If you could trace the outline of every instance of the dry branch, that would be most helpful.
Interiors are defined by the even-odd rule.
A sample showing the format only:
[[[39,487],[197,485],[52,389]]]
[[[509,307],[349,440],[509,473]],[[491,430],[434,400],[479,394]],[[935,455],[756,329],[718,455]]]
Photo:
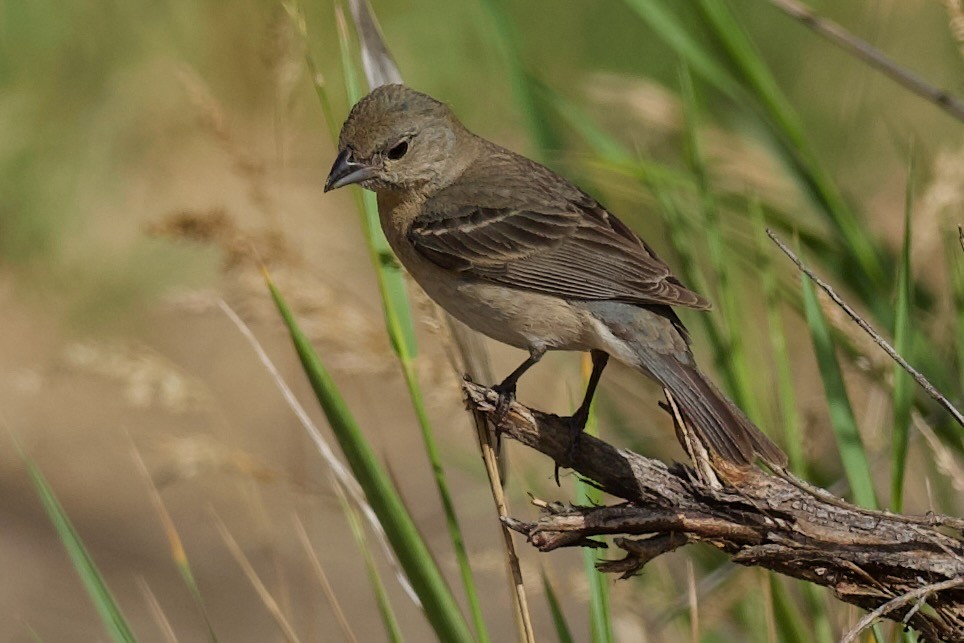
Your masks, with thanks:
[[[509,518],[505,522],[543,552],[566,546],[605,546],[593,537],[613,535],[613,544],[627,553],[622,560],[600,563],[600,569],[632,576],[654,557],[688,544],[704,543],[729,554],[735,563],[764,568],[830,588],[840,600],[872,611],[887,605],[878,615],[916,628],[926,640],[964,641],[964,521],[940,515],[908,516],[862,509],[782,472],[774,475],[753,468],[740,477],[728,476],[726,484],[718,488],[705,484],[692,468],[679,464],[671,466],[613,446],[586,434],[569,457],[568,431],[562,419],[514,403],[500,428],[504,435],[535,449],[586,478],[606,492],[626,501],[615,506],[589,507],[545,505],[542,517],[531,523]],[[466,381],[464,388],[469,406],[478,413],[493,413],[498,397],[493,390]]]

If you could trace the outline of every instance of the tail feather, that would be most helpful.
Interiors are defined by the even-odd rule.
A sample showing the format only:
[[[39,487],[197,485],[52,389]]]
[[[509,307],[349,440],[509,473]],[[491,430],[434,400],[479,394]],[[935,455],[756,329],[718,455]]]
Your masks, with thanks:
[[[785,468],[788,458],[769,438],[698,369],[689,347],[689,336],[680,319],[669,306],[640,306],[611,301],[583,303],[599,323],[599,349],[608,352],[627,364],[632,364],[658,381],[671,392],[686,422],[712,455],[739,466],[748,466],[759,458],[775,468]]]
[[[758,457],[771,466],[782,468],[787,465],[787,456],[774,443],[694,365],[682,362],[674,356],[643,349],[640,356],[646,369],[672,393],[686,421],[699,436],[704,445],[718,456],[733,464],[742,466],[749,465]]]

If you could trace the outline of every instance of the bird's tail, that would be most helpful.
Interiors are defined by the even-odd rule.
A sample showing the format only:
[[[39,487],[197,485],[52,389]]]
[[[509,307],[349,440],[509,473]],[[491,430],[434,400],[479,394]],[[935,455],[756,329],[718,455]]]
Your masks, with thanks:
[[[681,361],[680,356],[662,353],[645,347],[638,347],[637,352],[644,368],[671,392],[687,424],[710,453],[732,464],[743,466],[749,465],[759,458],[773,467],[786,468],[787,456],[732,402],[702,373],[688,355]]]
[[[642,306],[610,301],[582,303],[599,323],[599,348],[638,368],[661,383],[672,395],[686,424],[709,452],[710,456],[740,467],[748,466],[758,458],[775,468],[784,469],[788,458],[768,437],[699,370],[689,347],[688,335],[680,320],[669,306]]]

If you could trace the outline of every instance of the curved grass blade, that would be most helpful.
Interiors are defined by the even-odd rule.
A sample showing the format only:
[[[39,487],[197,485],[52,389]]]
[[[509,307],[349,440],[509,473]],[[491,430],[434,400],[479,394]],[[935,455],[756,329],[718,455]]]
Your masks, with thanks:
[[[697,4],[706,22],[713,30],[728,57],[731,67],[737,71],[741,84],[748,88],[767,116],[781,146],[791,163],[791,167],[833,225],[838,229],[848,249],[848,257],[854,257],[861,271],[864,284],[883,284],[886,280],[886,275],[878,248],[865,231],[853,210],[849,207],[813,149],[798,114],[780,88],[768,67],[724,0],[698,0]]]
[[[684,172],[663,164],[640,159],[629,153],[624,146],[611,135],[602,129],[580,106],[537,78],[529,75],[529,83],[537,94],[540,100],[552,108],[572,130],[576,131],[602,163],[606,169],[629,174],[640,180],[651,178],[657,179],[669,185],[691,188],[695,187],[692,178]]]
[[[954,336],[958,381],[964,382],[964,230],[959,226],[953,235],[944,233],[944,252],[950,286],[954,315]]]
[[[69,556],[86,590],[109,634],[114,641],[125,643],[132,643],[136,640],[132,631],[98,569],[53,491],[40,470],[32,460],[22,455],[28,474],[49,518],[53,524],[61,541]]]
[[[899,364],[894,364],[894,374],[892,455],[891,480],[891,509],[896,512],[901,512],[903,500],[904,482],[914,390],[911,375]],[[913,285],[910,259],[912,235],[913,176],[914,166],[912,154],[909,165],[905,199],[904,224],[905,228],[900,262],[897,279],[897,295],[894,334],[894,347],[897,353],[908,359],[911,357],[908,353],[911,348],[911,306],[913,299]]]
[[[768,129],[789,168],[822,212],[840,233],[857,264],[857,270],[848,275],[866,298],[873,300],[873,284],[885,283],[885,273],[879,250],[866,233],[812,149],[799,117],[781,90],[764,62],[726,4],[720,0],[699,0],[695,5],[702,14],[703,22],[712,32],[721,46],[727,65],[716,62],[722,57],[713,42],[692,33],[691,28],[661,0],[625,0],[626,4],[702,78],[740,105],[762,115],[768,125]]]
[[[614,639],[607,581],[606,575],[597,569],[595,550],[588,548],[582,548],[582,556],[589,586],[590,622],[592,643],[613,643]],[[592,506],[602,503],[602,491],[577,477],[576,486],[576,502],[581,505]],[[593,403],[590,408],[590,413],[584,431],[590,435],[597,435],[597,421]],[[584,354],[582,361],[583,381],[587,384],[591,369],[591,362],[588,354]]]
[[[366,570],[388,638],[393,643],[402,643],[404,639],[384,584],[370,549],[367,544],[364,529],[357,511],[352,505],[344,488],[337,480],[333,479],[332,483],[337,493],[340,504],[348,522],[354,539],[365,563]]]
[[[551,161],[548,153],[560,149],[562,142],[552,126],[544,109],[535,92],[531,76],[527,73],[521,57],[518,44],[519,40],[507,15],[502,0],[483,0],[482,4],[489,13],[496,36],[495,41],[508,67],[508,73],[514,98],[525,118],[530,135],[535,145],[537,159],[547,163]]]
[[[696,257],[692,244],[687,241],[695,236],[676,202],[665,187],[656,181],[648,181],[646,184],[656,199],[666,222],[670,244],[679,260],[680,274],[684,283],[697,292],[708,292],[707,281]],[[714,364],[722,378],[725,390],[731,393],[740,390],[739,376],[726,350],[725,332],[715,315],[703,314],[697,317],[703,327],[709,344],[713,351]]]
[[[744,410],[751,419],[759,423],[762,418],[757,398],[750,389],[751,369],[740,330],[744,328],[741,312],[742,308],[738,300],[728,259],[725,255],[726,241],[721,230],[719,210],[701,148],[699,136],[698,107],[694,87],[688,67],[681,65],[680,79],[683,101],[685,142],[687,160],[696,179],[700,197],[704,234],[708,244],[710,265],[716,277],[719,306],[724,323],[718,326],[719,331],[712,336],[718,342],[713,348],[718,362],[725,363],[732,374],[728,379],[732,387],[729,391],[735,403]]]
[[[625,0],[625,4],[641,19],[649,26],[652,32],[662,39],[702,77],[734,100],[744,94],[744,90],[732,72],[718,62],[718,55],[692,34],[687,26],[669,9],[659,0]]]
[[[381,228],[375,194],[354,188],[355,195],[359,195],[359,209],[363,216],[364,230],[375,269],[383,306],[387,332],[402,369],[403,375],[422,435],[425,449],[430,462],[463,585],[477,635],[482,642],[489,640],[476,585],[452,497],[448,487],[444,469],[425,406],[416,371],[415,360],[417,353],[413,320],[403,271],[393,254]],[[347,28],[341,11],[336,8],[341,56],[349,100],[354,103],[362,98],[360,75],[354,64]]]
[[[544,590],[549,606],[559,643],[574,643],[571,631],[555,592],[544,569],[542,571],[542,578]]]
[[[215,632],[195,577],[182,540],[172,517],[168,511],[143,459],[135,445],[131,442],[132,454],[138,469],[147,484],[152,503],[164,530],[170,548],[171,558],[192,598],[206,626],[209,642],[217,643],[217,638]]]
[[[472,641],[472,636],[453,595],[395,488],[354,419],[336,386],[311,345],[298,326],[293,315],[277,289],[269,278],[268,286],[287,327],[306,374],[350,466],[384,529],[400,563],[422,603],[424,612],[439,638],[448,641]]]
[[[827,321],[820,307],[813,284],[805,276],[801,275],[806,320],[809,327],[829,408],[831,424],[843,465],[855,502],[867,508],[874,509],[878,507],[868,459],[856,425],[856,421],[837,358],[835,344]]]
[[[752,199],[750,211],[754,218],[759,256],[758,269],[761,275],[767,319],[770,352],[775,364],[776,372],[776,385],[784,440],[782,445],[787,452],[790,466],[793,472],[804,479],[808,479],[808,466],[803,448],[804,437],[797,408],[792,368],[790,364],[787,339],[780,307],[781,299],[777,277],[771,255],[768,251],[765,216],[758,200]]]

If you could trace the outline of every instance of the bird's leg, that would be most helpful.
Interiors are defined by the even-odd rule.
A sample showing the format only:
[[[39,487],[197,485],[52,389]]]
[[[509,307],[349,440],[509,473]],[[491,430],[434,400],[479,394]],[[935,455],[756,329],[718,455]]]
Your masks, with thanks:
[[[568,418],[569,432],[569,444],[565,461],[567,463],[572,462],[580,438],[588,420],[589,413],[594,395],[604,369],[608,363],[609,355],[603,351],[593,350],[590,353],[593,366],[584,397],[582,402],[574,414]],[[554,473],[557,486],[559,483],[559,463],[557,462]]]
[[[526,371],[540,361],[545,352],[545,348],[539,347],[529,347],[530,356],[501,382],[492,387],[499,395],[493,422],[497,431],[516,396],[516,386],[519,379]]]

